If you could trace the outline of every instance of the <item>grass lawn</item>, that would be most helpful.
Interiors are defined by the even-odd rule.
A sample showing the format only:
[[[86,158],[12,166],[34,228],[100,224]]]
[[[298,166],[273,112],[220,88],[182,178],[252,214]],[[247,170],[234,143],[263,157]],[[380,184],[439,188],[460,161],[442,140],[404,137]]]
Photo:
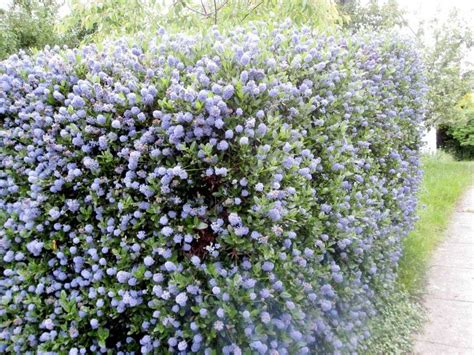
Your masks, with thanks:
[[[402,286],[410,293],[416,295],[422,287],[427,264],[432,251],[443,238],[445,229],[458,200],[467,187],[474,184],[474,162],[462,162],[453,160],[449,155],[440,153],[434,156],[424,156],[423,161],[424,178],[420,193],[419,218],[414,231],[404,240],[404,255],[401,261],[399,273],[399,280]]]

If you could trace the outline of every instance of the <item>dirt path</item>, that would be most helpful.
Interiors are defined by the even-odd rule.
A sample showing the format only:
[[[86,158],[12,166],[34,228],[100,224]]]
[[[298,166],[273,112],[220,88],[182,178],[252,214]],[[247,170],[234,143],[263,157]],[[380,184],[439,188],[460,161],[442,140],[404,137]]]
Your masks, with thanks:
[[[430,355],[447,354],[451,355],[460,354],[474,354],[474,187],[471,187],[459,203],[453,216],[445,238],[433,255],[428,273],[428,281],[424,298],[424,305],[428,312],[428,319],[421,334],[416,337],[415,353]]]

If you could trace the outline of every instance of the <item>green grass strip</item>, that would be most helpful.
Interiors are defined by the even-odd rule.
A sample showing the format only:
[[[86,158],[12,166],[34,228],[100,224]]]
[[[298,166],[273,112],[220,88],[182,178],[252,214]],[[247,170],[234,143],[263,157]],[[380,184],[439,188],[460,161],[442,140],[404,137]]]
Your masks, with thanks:
[[[419,294],[422,289],[425,272],[431,254],[435,248],[444,237],[444,233],[452,214],[461,195],[470,185],[474,185],[474,162],[456,161],[446,154],[442,153],[432,156],[425,156],[422,161],[424,172],[424,176],[420,194],[419,220],[416,224],[415,229],[404,241],[404,254],[401,261],[399,273],[399,282],[408,292],[414,295]]]

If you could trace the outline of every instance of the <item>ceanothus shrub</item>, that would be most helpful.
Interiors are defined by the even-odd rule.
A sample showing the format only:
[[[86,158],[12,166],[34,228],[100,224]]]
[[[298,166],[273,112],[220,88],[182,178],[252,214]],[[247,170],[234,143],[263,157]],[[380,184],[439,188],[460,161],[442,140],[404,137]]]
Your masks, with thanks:
[[[343,353],[360,351],[360,342],[371,335],[366,320],[376,314],[375,301],[391,291],[401,250],[401,240],[413,224],[419,173],[418,148],[424,89],[417,57],[411,46],[392,36],[364,35],[347,38],[340,33],[330,37],[286,23],[267,29],[259,23],[221,33],[214,29],[207,35],[168,34],[163,30],[150,40],[123,40],[71,50],[47,49],[32,57],[21,52],[0,63],[0,234],[1,275],[0,280],[0,351],[11,353],[137,353],[276,354]]]

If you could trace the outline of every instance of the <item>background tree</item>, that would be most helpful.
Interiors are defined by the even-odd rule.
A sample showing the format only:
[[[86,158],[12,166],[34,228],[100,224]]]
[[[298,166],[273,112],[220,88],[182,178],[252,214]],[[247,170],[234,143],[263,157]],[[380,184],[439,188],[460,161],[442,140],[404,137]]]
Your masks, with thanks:
[[[472,97],[472,93],[474,86],[474,74],[472,63],[466,61],[474,44],[473,26],[457,10],[453,10],[449,15],[446,21],[441,22],[435,19],[425,24],[421,24],[418,34],[422,50],[428,87],[427,125],[438,127],[438,146],[453,153],[457,158],[468,159],[474,158],[474,144],[473,140],[474,126],[474,113]]]
[[[446,21],[441,22],[435,19],[426,23],[422,23],[417,34],[422,51],[427,81],[429,88],[428,96],[429,102],[426,122],[430,125],[447,125],[464,121],[464,115],[463,110],[459,104],[462,98],[472,91],[472,69],[470,64],[464,61],[473,45],[473,31],[471,26],[461,15],[457,10],[453,10]]]
[[[440,134],[444,148],[452,153],[459,159],[474,159],[474,95],[470,93],[461,99],[458,108],[463,116],[461,120],[450,124],[446,124],[441,126]]]
[[[140,32],[153,34],[160,25],[172,30],[187,31],[206,31],[212,26],[225,27],[239,25],[249,21],[262,20],[282,21],[289,17],[293,22],[327,30],[343,22],[334,2],[330,0],[176,0],[170,4],[160,0],[96,0],[90,1],[70,0],[70,13],[60,18],[58,11],[61,4],[58,0],[15,0],[7,10],[0,10],[0,59],[20,50],[40,49],[46,45],[66,44],[70,47],[76,47],[82,43],[98,43],[107,38],[136,34]]]
[[[113,36],[118,36],[136,33],[142,31],[155,31],[160,21],[163,22],[163,15],[164,9],[160,1],[154,0],[98,0],[87,2],[76,0],[71,1],[71,12],[59,23],[58,30],[64,35],[64,41],[71,46],[76,46],[82,43],[100,42],[106,38]]]
[[[56,0],[14,0],[7,10],[0,10],[0,59],[4,58],[11,54],[16,52],[21,49],[41,48],[48,44],[52,45],[60,43],[60,39],[55,30],[59,5]]]
[[[452,10],[445,21],[441,21],[436,18],[426,22],[420,22],[415,32],[404,18],[404,14],[395,0],[384,2],[372,0],[364,6],[359,0],[338,0],[338,8],[344,19],[344,27],[352,31],[358,31],[368,29],[379,31],[388,30],[400,30],[413,34],[417,45],[423,58],[428,88],[428,94],[426,120],[427,127],[438,127],[438,145],[454,153],[458,157],[474,157],[474,149],[470,148],[472,144],[471,135],[474,131],[472,115],[472,101],[466,101],[466,97],[471,97],[474,86],[472,64],[465,61],[473,46],[474,38],[472,24],[456,9]]]
[[[367,4],[363,4],[358,0],[338,0],[337,4],[340,12],[343,16],[344,20],[344,27],[354,31],[363,29],[382,30],[396,27],[400,28],[406,26],[407,23],[403,16],[404,12],[400,7],[396,0],[390,0],[383,2],[375,0],[370,0]]]
[[[284,0],[205,0],[201,1],[179,0],[175,0],[174,5],[177,12],[178,16],[193,13],[200,15],[197,20],[215,24],[238,25],[246,21],[250,21],[266,19],[275,20],[282,20],[289,18],[296,23],[322,28],[333,28],[335,24],[341,21],[337,8],[331,0],[294,0],[290,1]]]
[[[289,18],[294,22],[324,29],[333,28],[335,24],[342,22],[335,4],[330,0],[296,0],[292,1],[280,0],[174,0],[171,5],[164,6],[163,2],[155,0],[98,0],[86,3],[77,0],[73,0],[71,13],[65,18],[60,27],[61,32],[65,33],[70,45],[76,45],[80,42],[96,42],[108,37],[143,32],[153,33],[160,26],[182,31],[193,30],[205,30],[214,25],[225,27],[239,25],[245,22],[264,19],[275,20],[281,20]]]

